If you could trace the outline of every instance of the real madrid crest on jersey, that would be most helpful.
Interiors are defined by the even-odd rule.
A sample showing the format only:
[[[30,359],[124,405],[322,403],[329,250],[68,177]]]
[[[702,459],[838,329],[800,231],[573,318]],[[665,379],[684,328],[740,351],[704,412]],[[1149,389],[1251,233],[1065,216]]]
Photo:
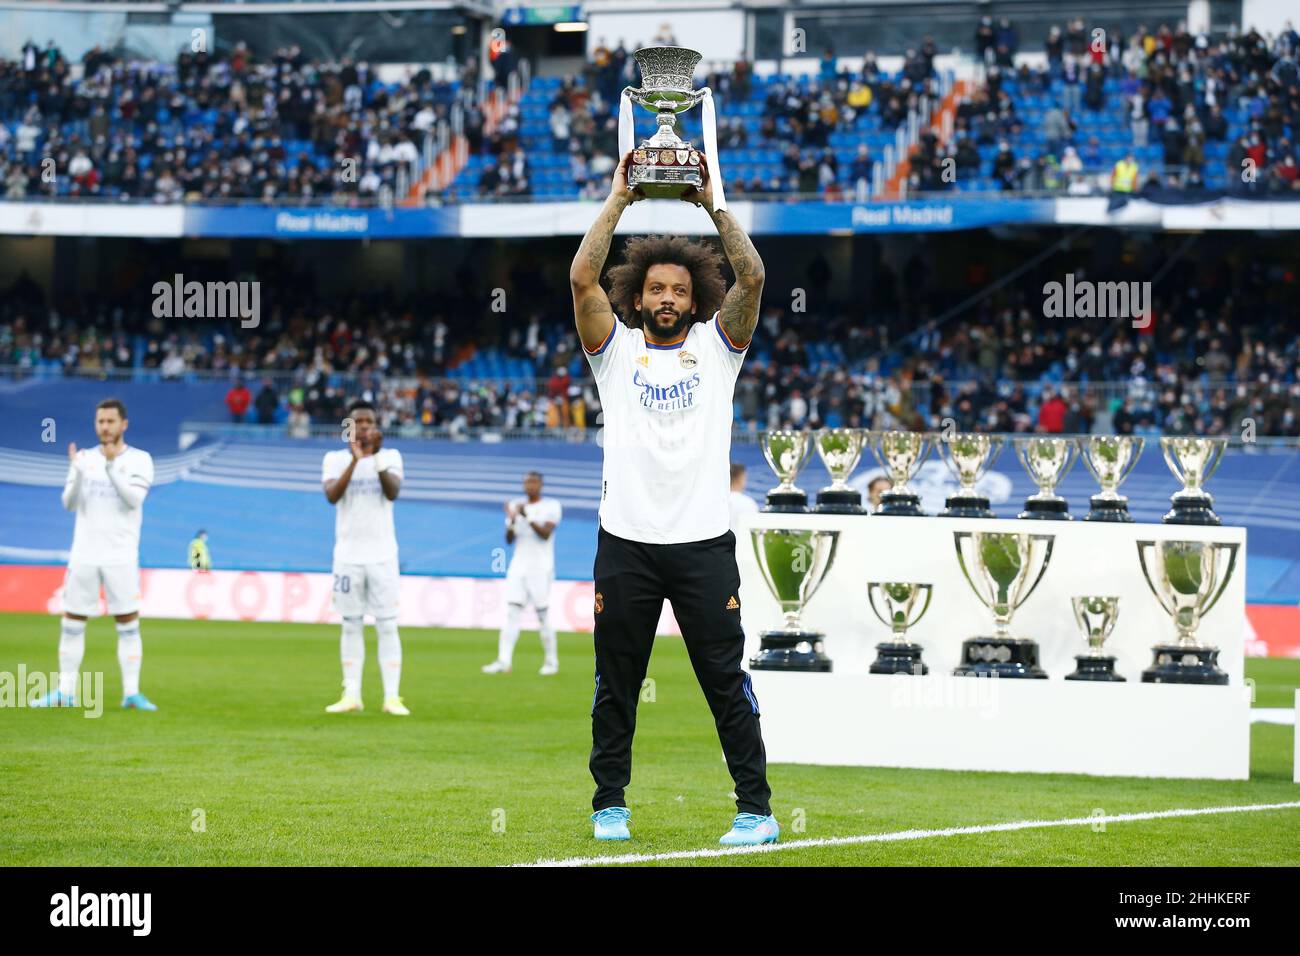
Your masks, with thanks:
[[[679,351],[679,362],[684,369],[693,369],[697,364],[697,358],[691,353],[683,349]]]

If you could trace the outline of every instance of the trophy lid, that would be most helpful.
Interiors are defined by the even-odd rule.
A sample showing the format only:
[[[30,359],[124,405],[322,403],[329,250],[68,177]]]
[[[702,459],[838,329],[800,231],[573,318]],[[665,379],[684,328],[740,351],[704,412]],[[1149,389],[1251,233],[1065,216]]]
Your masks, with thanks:
[[[698,98],[694,86],[694,70],[703,55],[696,51],[680,47],[665,46],[639,49],[633,55],[640,69],[642,84],[638,101],[643,105],[654,109],[681,112],[694,105]]]

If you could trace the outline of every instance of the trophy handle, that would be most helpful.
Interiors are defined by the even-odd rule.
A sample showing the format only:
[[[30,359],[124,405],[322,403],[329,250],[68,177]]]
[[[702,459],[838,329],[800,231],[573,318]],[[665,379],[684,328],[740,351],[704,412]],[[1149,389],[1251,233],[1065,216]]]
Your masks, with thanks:
[[[876,582],[869,582],[867,586],[869,602],[871,608],[880,622],[892,629],[894,623],[887,619],[880,611],[876,603],[876,591],[881,585]]]
[[[1238,554],[1238,543],[1228,543],[1220,546],[1229,550],[1229,559],[1218,588],[1214,595],[1199,613],[1202,617],[1211,610],[1225,591],[1233,572]]]
[[[1177,463],[1177,457],[1172,451],[1173,443],[1176,439],[1165,441],[1161,440],[1160,445],[1164,459],[1174,476],[1182,485],[1186,486],[1187,481],[1185,476]]]
[[[1029,535],[1031,546],[1032,542],[1037,540],[1046,542],[1046,549],[1043,556],[1041,568],[1033,582],[1023,594],[1014,609],[1018,609],[1032,594],[1044,576],[1049,564],[1054,545],[1054,536],[1046,535]]]
[[[1086,468],[1097,482],[1104,487],[1104,484],[1101,476],[1092,462],[1091,457],[1087,452],[1092,439],[1085,437],[1081,437],[1077,439],[1077,445],[1079,456],[1083,461]]]
[[[1056,484],[1059,485],[1064,478],[1069,472],[1077,460],[1080,456],[1080,448],[1074,443],[1067,442],[1065,446],[1067,450],[1066,455],[1067,462],[1057,477]]]
[[[932,585],[928,584],[922,584],[917,586],[923,588],[925,593],[925,602],[920,612],[912,620],[908,622],[908,628],[915,626],[924,616],[930,605],[933,591]]]
[[[1144,448],[1145,441],[1145,437],[1136,437],[1135,442],[1133,456],[1116,483],[1117,488],[1127,478],[1136,465]]]
[[[993,605],[985,598],[983,593],[970,574],[963,555],[962,544],[963,539],[974,541],[972,532],[960,532],[954,532],[954,542],[960,567],[965,578],[978,600],[987,608],[992,610]]]
[[[917,457],[905,480],[909,484],[919,473],[921,466],[931,451],[934,443],[933,436],[931,433],[921,433],[921,442]]]
[[[990,450],[988,458],[986,460],[984,474],[991,470],[997,461],[1005,446],[1004,440],[1000,437],[994,437],[990,439]]]
[[[1136,544],[1139,556],[1139,561],[1143,576],[1161,608],[1168,614],[1172,616],[1176,613],[1176,605],[1168,603],[1152,579],[1152,575],[1146,557],[1148,550],[1154,551],[1158,543],[1153,540],[1138,540]]]
[[[1213,458],[1207,465],[1201,478],[1202,486],[1209,478],[1217,469],[1226,455],[1227,447],[1227,438],[1215,440],[1213,445],[1214,451]]]

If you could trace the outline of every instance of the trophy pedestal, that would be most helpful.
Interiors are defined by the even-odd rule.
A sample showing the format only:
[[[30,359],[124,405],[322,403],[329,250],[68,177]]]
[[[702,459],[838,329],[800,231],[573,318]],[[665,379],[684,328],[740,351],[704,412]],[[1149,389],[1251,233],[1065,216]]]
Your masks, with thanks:
[[[945,498],[945,510],[939,514],[943,517],[970,518],[995,518],[996,514],[991,510],[989,499],[983,496],[973,495],[968,496],[960,494]]]
[[[1047,674],[1039,665],[1039,647],[1033,640],[1000,638],[988,636],[967,639],[962,646],[962,662],[953,671],[954,676],[1047,679]]]
[[[1017,516],[1021,519],[1042,520],[1061,520],[1068,521],[1073,520],[1073,516],[1068,512],[1068,503],[1064,498],[1046,499],[1038,499],[1031,497],[1025,501],[1025,510]]]
[[[1154,665],[1142,672],[1142,682],[1209,685],[1227,685],[1229,681],[1228,675],[1216,665],[1220,649],[1212,647],[1188,647],[1177,644],[1163,644],[1154,646]]]
[[[1172,499],[1172,509],[1161,518],[1164,524],[1211,526],[1221,526],[1221,519],[1212,509],[1212,498],[1208,495],[1182,497],[1175,495]]]
[[[891,492],[886,492],[881,495],[881,504],[876,514],[892,516],[924,516],[925,512],[921,509],[919,496],[912,494],[898,494]]]
[[[1115,673],[1116,657],[1110,656],[1076,655],[1077,669],[1063,679],[1068,680],[1120,682],[1125,682],[1126,678]]]
[[[1083,520],[1088,521],[1093,521],[1123,523],[1133,523],[1134,519],[1127,509],[1127,499],[1121,498],[1105,498],[1093,495],[1090,499],[1091,510]]]
[[[832,662],[823,651],[824,634],[816,631],[801,631],[769,630],[760,633],[760,647],[758,653],[749,660],[750,670],[768,670],[826,673],[832,672]]]
[[[800,490],[790,491],[773,491],[768,492],[766,496],[766,504],[762,511],[769,513],[809,513],[806,493]]]
[[[868,513],[861,503],[861,493],[855,489],[829,487],[818,490],[814,512],[829,514],[864,514]]]
[[[912,643],[883,642],[876,645],[879,657],[870,665],[869,672],[873,674],[891,674],[927,675],[930,669],[922,660],[922,646]]]

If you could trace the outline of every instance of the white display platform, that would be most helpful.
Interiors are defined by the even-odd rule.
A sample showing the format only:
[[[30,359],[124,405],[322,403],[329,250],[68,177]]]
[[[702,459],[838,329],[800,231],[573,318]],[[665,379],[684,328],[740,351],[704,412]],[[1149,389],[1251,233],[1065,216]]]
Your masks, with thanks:
[[[769,760],[780,762],[1117,775],[1246,779],[1249,773],[1249,689],[1243,685],[1245,634],[1245,529],[1142,524],[776,514],[750,515],[738,546],[747,660],[758,648],[760,630],[781,626],[780,610],[759,571],[747,529],[760,527],[840,530],[835,562],[802,616],[804,627],[826,632],[825,651],[835,664],[833,674],[753,672]],[[965,638],[993,633],[992,618],[961,573],[952,536],[956,530],[1031,532],[1056,535],[1051,562],[1038,588],[1012,619],[1012,635],[1036,639],[1047,681],[950,677]],[[1142,539],[1207,540],[1239,543],[1237,565],[1222,597],[1200,626],[1200,637],[1220,648],[1219,665],[1230,675],[1227,687],[1141,684],[1141,671],[1152,664],[1152,645],[1175,640],[1173,622],[1159,605],[1142,575],[1135,542]],[[890,630],[873,615],[867,600],[867,581],[912,581],[933,584],[931,608],[909,635],[923,646],[929,676],[872,676],[867,669]],[[1070,597],[1089,594],[1120,597],[1117,625],[1106,646],[1126,684],[1064,681],[1086,644],[1073,618]]]

